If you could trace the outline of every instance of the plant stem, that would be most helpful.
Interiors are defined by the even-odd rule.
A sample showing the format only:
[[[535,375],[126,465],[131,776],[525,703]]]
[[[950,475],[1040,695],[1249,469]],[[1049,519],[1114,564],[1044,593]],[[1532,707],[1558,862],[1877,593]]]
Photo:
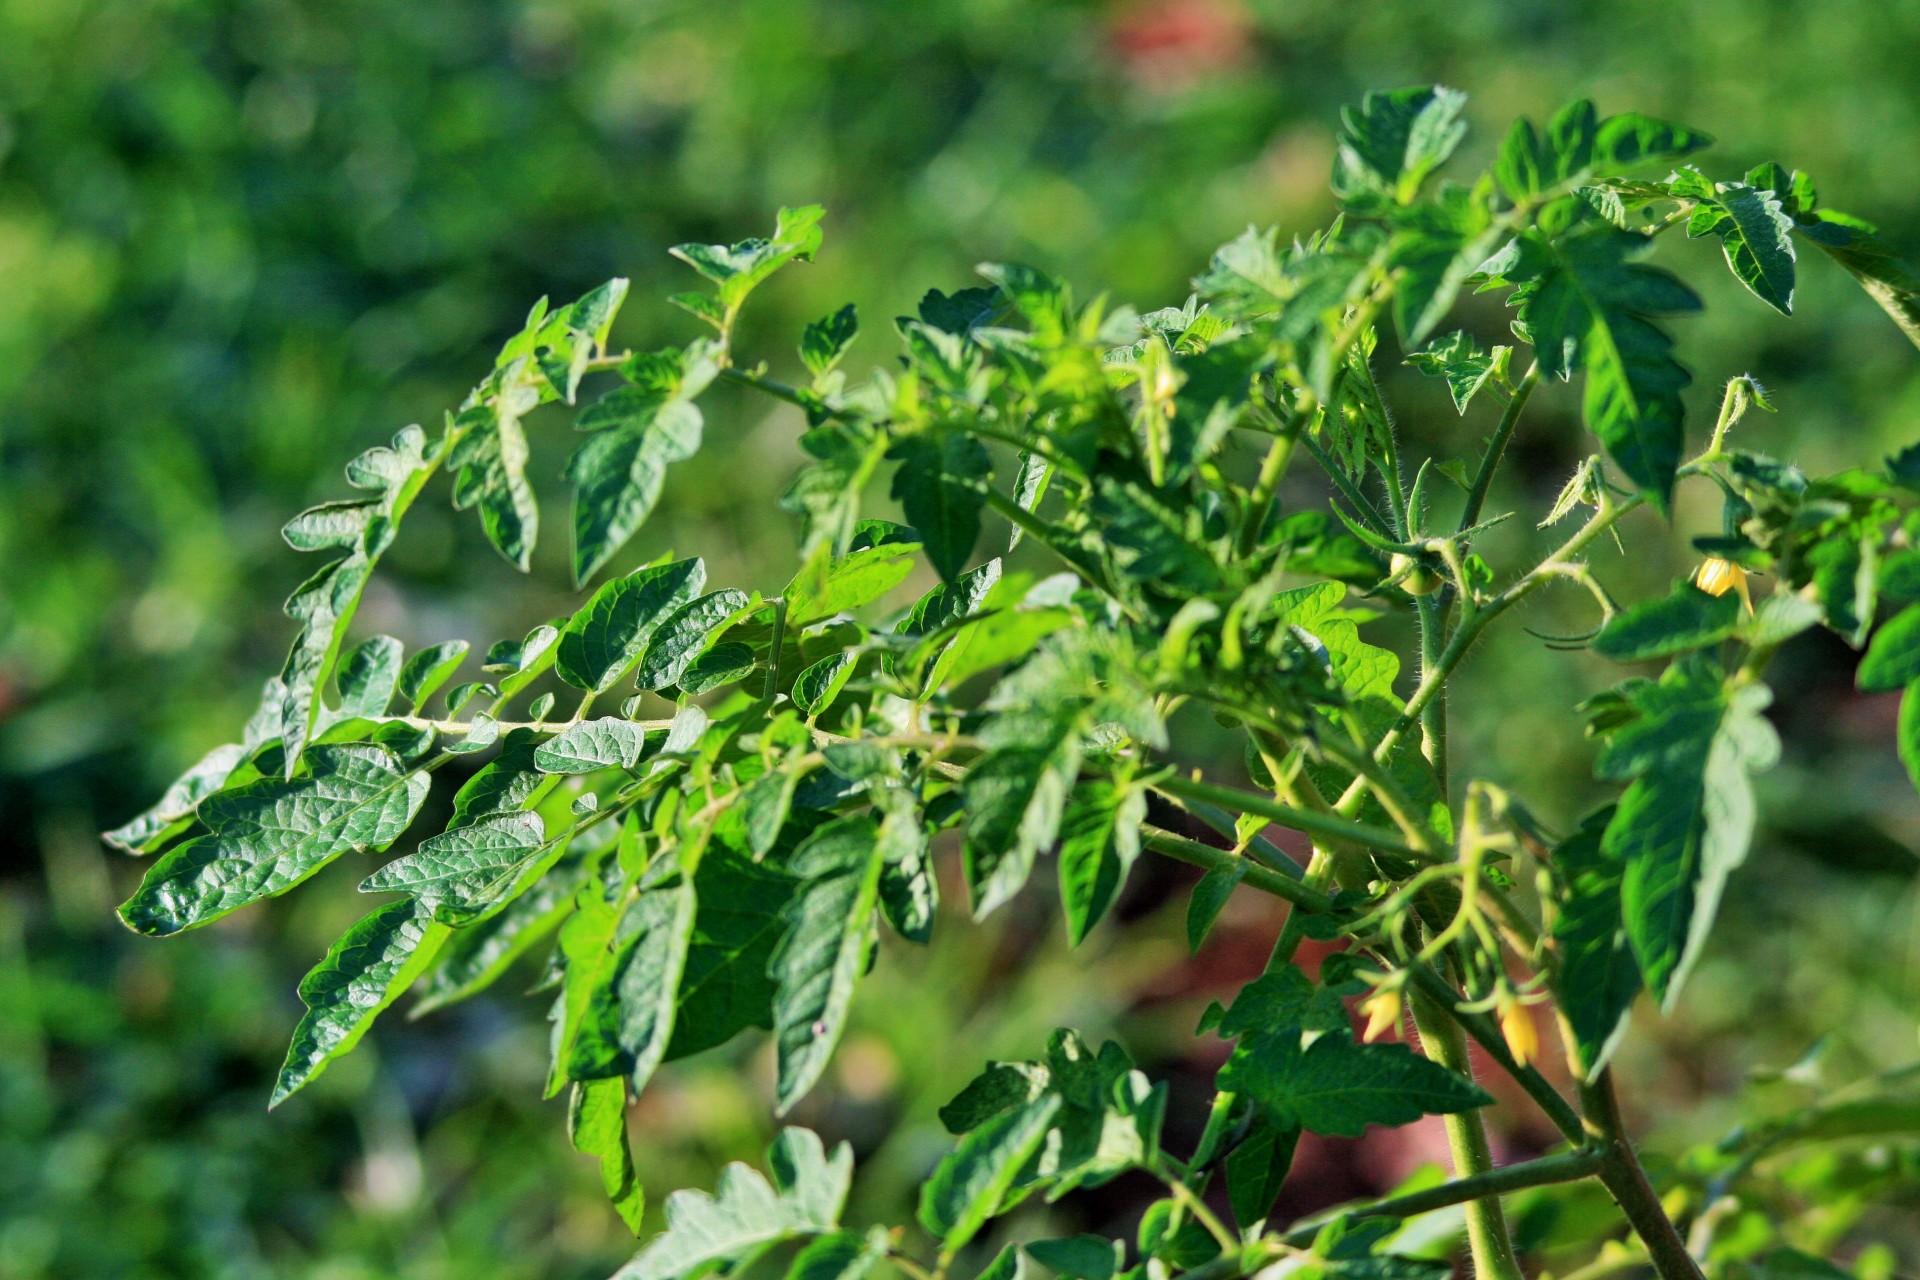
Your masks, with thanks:
[[[1476,1275],[1487,1280],[1524,1280],[1515,1254],[1497,1190],[1466,1202],[1468,1240]],[[1472,1068],[1464,1035],[1457,1023],[1422,990],[1416,988],[1412,1005],[1423,1051],[1438,1064],[1472,1080]],[[1495,1172],[1484,1126],[1477,1110],[1448,1114],[1443,1117],[1456,1173],[1464,1181],[1482,1180]]]
[[[1220,805],[1238,812],[1263,817],[1276,824],[1308,835],[1371,848],[1424,862],[1430,861],[1432,856],[1404,842],[1399,834],[1331,815],[1287,806],[1255,793],[1217,785],[1178,775],[1172,775],[1157,781],[1156,789],[1174,797],[1198,800]]]
[[[1460,532],[1469,529],[1477,522],[1496,473],[1523,409],[1540,379],[1540,366],[1536,360],[1515,386],[1513,394],[1488,442],[1486,450],[1470,486],[1458,525]]]
[[[1703,1280],[1701,1271],[1659,1200],[1625,1133],[1608,1068],[1581,1086],[1581,1098],[1588,1126],[1602,1153],[1599,1175],[1648,1251],[1650,1261],[1661,1280]]]
[[[1142,827],[1144,848],[1209,871],[1225,867],[1238,867],[1241,872],[1241,883],[1291,903],[1298,909],[1311,914],[1324,914],[1332,909],[1332,900],[1317,889],[1273,871],[1231,851],[1212,847],[1151,826]]]
[[[1577,1112],[1538,1071],[1515,1060],[1497,1028],[1484,1015],[1464,1013],[1457,1008],[1459,993],[1437,973],[1425,964],[1411,968],[1413,983],[1483,1048],[1530,1095],[1559,1131],[1572,1142],[1579,1143],[1587,1139],[1588,1129]]]
[[[1382,1217],[1406,1218],[1474,1200],[1484,1199],[1534,1187],[1581,1180],[1597,1172],[1603,1156],[1597,1148],[1585,1147],[1462,1178],[1422,1191],[1351,1207],[1336,1207],[1293,1226],[1280,1238],[1285,1244],[1307,1247],[1327,1222],[1347,1218]]]

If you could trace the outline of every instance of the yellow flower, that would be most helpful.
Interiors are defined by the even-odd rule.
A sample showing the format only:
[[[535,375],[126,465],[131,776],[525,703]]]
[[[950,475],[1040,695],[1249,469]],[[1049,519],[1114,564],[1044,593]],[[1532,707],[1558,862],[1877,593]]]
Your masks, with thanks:
[[[1748,575],[1742,567],[1731,561],[1716,557],[1712,557],[1703,561],[1694,574],[1694,583],[1701,590],[1716,597],[1724,595],[1728,590],[1736,590],[1749,611],[1753,610],[1748,584]]]
[[[1369,1020],[1363,1035],[1363,1041],[1370,1042],[1389,1031],[1396,1029],[1401,1020],[1403,1007],[1401,991],[1397,986],[1380,988],[1360,1003],[1359,1010],[1367,1015]]]
[[[1524,1005],[1517,1000],[1510,1000],[1503,1003],[1499,1011],[1500,1027],[1509,1051],[1520,1066],[1526,1066],[1539,1055],[1539,1044],[1537,1031],[1533,1018]]]

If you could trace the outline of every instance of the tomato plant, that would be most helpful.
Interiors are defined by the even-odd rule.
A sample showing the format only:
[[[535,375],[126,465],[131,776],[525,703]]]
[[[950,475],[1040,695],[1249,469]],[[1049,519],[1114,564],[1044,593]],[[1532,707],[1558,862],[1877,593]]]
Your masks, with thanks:
[[[1426,87],[1373,95],[1346,113],[1332,182],[1341,217],[1304,241],[1252,230],[1215,253],[1186,304],[1139,315],[1025,266],[986,265],[984,286],[925,294],[895,364],[855,381],[840,366],[861,325],[849,307],[806,327],[792,383],[736,350],[737,320],[757,286],[820,248],[820,208],[783,209],[770,238],[675,249],[708,287],[673,298],[703,334],[659,352],[608,349],[624,280],[554,309],[543,301],[437,433],[411,427],[347,467],[359,497],[309,508],[284,528],[293,548],[332,557],[286,603],[299,634],[239,741],[210,752],[112,842],[158,858],[120,915],[137,932],[166,937],[290,889],[342,854],[384,852],[409,833],[443,770],[462,775],[447,822],[362,884],[387,896],[312,971],[274,1103],[310,1081],[411,987],[427,1008],[467,998],[539,948],[552,998],[551,1093],[568,1092],[572,1142],[599,1159],[614,1206],[637,1229],[642,1199],[626,1141],[626,1107],[663,1062],[768,1029],[783,1115],[820,1081],[883,930],[922,943],[941,920],[938,851],[956,845],[973,918],[1003,907],[1050,857],[1073,943],[1100,922],[1143,853],[1198,866],[1188,930],[1197,946],[1232,893],[1265,893],[1292,905],[1265,972],[1196,1030],[1232,1042],[1198,1143],[1177,1152],[1162,1141],[1168,1094],[1118,1047],[1059,1031],[1026,1062],[992,1062],[940,1115],[957,1142],[927,1174],[915,1227],[842,1230],[852,1153],[789,1127],[760,1171],[734,1167],[713,1193],[681,1191],[623,1278],[662,1280],[745,1266],[773,1245],[798,1242],[794,1278],[857,1277],[883,1261],[919,1280],[965,1265],[1008,1280],[1030,1259],[1085,1280],[1181,1273],[1223,1280],[1281,1263],[1335,1276],[1444,1276],[1448,1263],[1395,1251],[1396,1223],[1460,1205],[1475,1269],[1503,1280],[1520,1276],[1503,1196],[1597,1180],[1629,1231],[1592,1265],[1688,1280],[1701,1265],[1820,1271],[1819,1258],[1722,1242],[1769,1194],[1757,1171],[1769,1152],[1887,1104],[1875,1081],[1672,1171],[1658,1194],[1624,1129],[1607,1065],[1638,995],[1677,999],[1755,827],[1752,778],[1779,754],[1764,672],[1781,645],[1818,626],[1863,649],[1861,688],[1905,691],[1898,747],[1920,775],[1920,449],[1825,479],[1733,443],[1733,430],[1770,398],[1750,377],[1730,378],[1702,450],[1687,452],[1681,367],[1661,318],[1699,309],[1696,293],[1645,256],[1670,232],[1718,239],[1731,272],[1762,303],[1788,313],[1804,249],[1837,262],[1920,342],[1920,282],[1862,221],[1820,207],[1811,179],[1770,164],[1721,182],[1689,162],[1710,140],[1685,126],[1573,103],[1541,130],[1520,121],[1470,186],[1436,178],[1464,136],[1462,94]],[[801,523],[794,576],[775,591],[711,582],[702,559],[663,557],[603,580],[576,612],[490,647],[474,680],[460,639],[409,654],[390,636],[351,639],[358,601],[409,509],[442,471],[503,556],[525,570],[540,529],[525,420],[542,403],[576,404],[572,572],[583,590],[619,557],[704,431],[703,392],[733,382],[798,406],[808,460],[782,501]],[[1449,752],[1449,682],[1489,627],[1551,587],[1587,592],[1596,626],[1559,642],[1661,670],[1591,694],[1578,708],[1618,799],[1561,832]],[[1301,1132],[1341,1135],[1443,1115],[1456,1177],[1300,1224],[1269,1218]],[[1593,453],[1540,521],[1572,530],[1534,562],[1495,566],[1480,554],[1493,482],[1536,387],[1577,376]],[[1588,556],[1608,536],[1653,538],[1680,484],[1714,485],[1725,514],[1694,579],[1622,608]],[[1082,1237],[965,1253],[998,1214],[1127,1173],[1164,1184],[1132,1243]],[[1389,354],[1443,380],[1456,410],[1493,419],[1483,447],[1467,458],[1408,458],[1376,371]],[[1469,1041],[1520,1086],[1565,1138],[1565,1149],[1501,1168],[1491,1161]],[[1240,740],[1243,777],[1208,781],[1183,756],[1175,718],[1200,713]],[[1464,289],[1505,294],[1515,345],[1439,332]],[[1550,1007],[1575,1079],[1571,1098],[1541,1072],[1535,1006]],[[1320,501],[1282,509],[1282,481],[1302,463],[1325,477]],[[1389,611],[1410,619],[1412,661],[1363,635]],[[1307,938],[1340,945],[1312,978],[1294,960]],[[1002,555],[1025,543],[1057,572],[1004,571]],[[910,603],[890,603],[921,561],[940,581]],[[864,515],[883,476],[904,523]],[[1268,838],[1276,826],[1311,838],[1302,864]]]

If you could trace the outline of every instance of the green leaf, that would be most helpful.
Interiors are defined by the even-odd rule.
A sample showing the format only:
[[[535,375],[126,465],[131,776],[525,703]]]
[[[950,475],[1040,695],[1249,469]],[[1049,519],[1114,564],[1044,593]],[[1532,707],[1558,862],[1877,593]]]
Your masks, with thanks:
[[[1490,351],[1483,349],[1466,333],[1458,331],[1431,343],[1427,348],[1406,356],[1406,362],[1426,374],[1444,378],[1457,410],[1463,415],[1473,398],[1491,382],[1504,377],[1512,348],[1497,346]]]
[[[803,883],[786,914],[790,929],[773,955],[769,969],[778,986],[773,1005],[778,1068],[777,1101],[780,1112],[785,1113],[812,1087],[827,1064],[844,1025],[853,992],[873,942],[879,878],[884,861],[878,830],[870,817],[863,814],[843,818],[819,829],[796,851],[789,868]]]
[[[1689,235],[1715,234],[1721,238],[1727,262],[1734,275],[1755,295],[1783,314],[1791,315],[1795,278],[1795,254],[1790,234],[1794,225],[1774,191],[1758,190],[1741,183],[1719,184],[1717,197],[1708,208],[1712,215],[1689,224]]]
[[[698,696],[718,687],[744,679],[759,664],[756,655],[750,645],[729,641],[716,644],[689,664],[679,680],[680,690],[690,696]]]
[[[1502,190],[1516,202],[1570,186],[1599,170],[1617,171],[1657,160],[1675,159],[1712,145],[1712,137],[1687,127],[1631,113],[1600,120],[1591,102],[1580,100],[1569,104],[1550,121],[1543,136],[1526,120],[1517,120],[1502,144],[1492,171]]]
[[[585,850],[577,840],[563,857],[495,911],[470,924],[455,930],[421,985],[421,993],[411,1012],[414,1017],[472,996],[495,982],[521,957],[547,938],[573,910],[575,896],[600,865],[605,850]]]
[[[794,896],[796,879],[770,861],[761,862],[716,840],[705,853],[695,874],[696,916],[677,995],[677,1011],[666,1059],[673,1060],[722,1044],[747,1026],[772,1027],[775,984],[768,965],[787,928],[785,910]]]
[[[160,937],[208,923],[254,901],[287,891],[344,852],[382,851],[404,832],[428,794],[429,777],[400,767],[389,751],[373,745],[322,744],[306,751],[307,772],[290,780],[266,777],[207,797],[197,810],[209,833],[172,848],[155,863],[134,895],[120,909],[121,918],[135,931]]]
[[[731,245],[682,244],[669,251],[718,286],[718,299],[727,314],[737,309],[751,291],[781,267],[795,260],[811,260],[821,242],[820,222],[824,216],[824,208],[818,205],[779,209],[774,236],[769,240],[753,238]]]
[[[542,624],[532,628],[520,642],[500,641],[489,648],[482,668],[483,672],[498,675],[498,697],[509,698],[546,671],[556,660],[561,633],[552,625]],[[448,694],[449,711],[457,711],[456,700],[459,690]]]
[[[568,1121],[569,1137],[575,1150],[598,1158],[604,1187],[614,1208],[630,1231],[638,1235],[641,1230],[645,1203],[644,1189],[637,1176],[627,1134],[627,1093],[624,1081],[612,1078],[575,1084],[570,1096]]]
[[[837,699],[854,673],[859,654],[851,651],[842,651],[821,659],[804,668],[795,679],[791,694],[796,705],[809,716],[819,716]]]
[[[1186,932],[1190,952],[1197,953],[1245,872],[1245,863],[1235,862],[1209,870],[1194,887],[1190,896],[1186,920]]]
[[[1047,1094],[1033,1103],[1005,1112],[969,1132],[922,1185],[918,1219],[928,1231],[942,1241],[942,1256],[951,1256],[1000,1211],[1022,1170],[1041,1148],[1064,1101],[1058,1094]]]
[[[1564,888],[1551,933],[1560,955],[1556,987],[1560,1010],[1572,1032],[1583,1078],[1591,1079],[1606,1064],[1626,1028],[1628,1013],[1643,984],[1623,922],[1621,894],[1622,866],[1604,853],[1602,838],[1616,811],[1611,804],[1585,818],[1578,830],[1555,848],[1552,861]]]
[[[1493,1100],[1468,1080],[1398,1044],[1360,1044],[1338,1031],[1324,1032],[1304,1047],[1298,1029],[1262,1035],[1242,1042],[1220,1073],[1220,1088],[1251,1097],[1268,1109],[1279,1126],[1302,1128],[1330,1136],[1358,1137],[1369,1124],[1402,1125],[1428,1114],[1451,1114],[1487,1105]]]
[[[823,377],[837,365],[859,330],[855,305],[849,302],[834,314],[805,326],[800,346],[800,354],[804,364],[817,380]]]
[[[785,1274],[785,1280],[862,1280],[878,1262],[887,1256],[890,1248],[885,1228],[874,1227],[865,1238],[851,1232],[839,1232],[817,1238],[797,1253]]]
[[[1754,801],[1748,774],[1771,767],[1778,755],[1778,738],[1762,713],[1772,695],[1759,683],[1728,684],[1715,664],[1698,654],[1671,667],[1658,682],[1629,686],[1624,699],[1628,720],[1614,728],[1595,766],[1601,778],[1633,781],[1620,800],[1603,838],[1603,853],[1623,866],[1621,897],[1627,934],[1648,988],[1670,1007],[1709,933],[1727,875],[1745,858],[1754,822]]]
[[[715,1194],[694,1190],[677,1191],[666,1200],[667,1228],[616,1274],[613,1280],[686,1280],[752,1255],[770,1245],[799,1236],[820,1235],[836,1230],[852,1176],[852,1150],[842,1142],[828,1158],[818,1137],[806,1129],[783,1129],[769,1155],[775,1181],[740,1163],[730,1164],[722,1171]]]
[[[1549,242],[1530,233],[1515,242],[1516,250],[1492,271],[1496,282],[1517,284],[1510,301],[1519,307],[1519,323],[1534,347],[1543,373],[1565,379],[1577,368],[1585,368],[1584,419],[1619,467],[1664,513],[1682,452],[1684,409],[1680,394],[1692,378],[1671,356],[1672,338],[1652,323],[1649,317],[1698,310],[1699,298],[1667,272],[1632,262],[1650,246],[1645,237],[1601,226]]]
[[[1920,681],[1915,681],[1907,686],[1902,696],[1897,723],[1898,754],[1916,790],[1920,790]]]
[[[986,486],[991,476],[991,460],[984,446],[975,438],[959,430],[949,430],[936,439],[923,434],[908,437],[896,443],[887,455],[901,463],[893,478],[892,493],[923,542],[928,560],[945,580],[953,581],[965,568],[979,537],[981,511],[986,501]]]
[[[545,773],[575,775],[612,767],[632,770],[644,752],[645,732],[639,724],[616,717],[605,717],[575,724],[536,749],[533,757],[536,767]]]
[[[397,683],[397,695],[410,715],[417,715],[424,704],[459,668],[469,651],[469,644],[463,640],[453,640],[424,649],[414,654],[400,671]]]
[[[816,582],[804,572],[789,583],[785,591],[788,626],[797,627],[869,604],[884,596],[912,573],[914,552],[920,549],[918,542],[889,542],[855,551],[831,562]]]
[[[1856,673],[1857,687],[1866,692],[1883,692],[1906,687],[1920,677],[1920,606],[1910,606],[1894,616],[1875,631]]]
[[[603,691],[619,681],[640,657],[657,629],[669,616],[699,595],[705,583],[706,571],[702,560],[694,558],[649,566],[604,584],[568,623],[561,633],[556,659],[557,674],[574,687],[594,692]]]
[[[456,510],[477,508],[487,540],[522,573],[530,568],[532,550],[537,540],[539,516],[535,495],[525,473],[529,449],[520,417],[539,401],[532,388],[515,387],[494,400],[471,405],[449,420],[448,434],[457,438],[447,460],[454,471],[453,500]]]
[[[364,880],[360,887],[363,892],[399,891],[411,894],[438,922],[456,927],[466,924],[505,901],[507,893],[533,863],[556,847],[548,845],[543,820],[535,813],[513,812],[490,815],[423,841],[416,852],[387,864]]]
[[[343,655],[335,676],[340,698],[339,717],[377,717],[385,714],[395,692],[403,662],[404,647],[400,641],[390,636],[379,635],[370,638]]]
[[[1245,1229],[1250,1229],[1268,1216],[1291,1167],[1300,1132],[1298,1127],[1277,1122],[1265,1108],[1256,1108],[1245,1138],[1230,1151],[1223,1162],[1230,1203],[1236,1220]]]
[[[668,1051],[676,1019],[679,988],[691,942],[697,905],[695,887],[685,876],[675,871],[667,882],[639,893],[625,908],[614,933],[612,958],[599,968],[567,1060],[566,1074],[577,1081],[625,1074],[636,1094],[643,1090]]]
[[[1467,96],[1455,90],[1434,86],[1368,93],[1359,106],[1342,110],[1343,129],[1333,175],[1333,192],[1345,200],[1373,192],[1404,203],[1411,201],[1426,178],[1453,153],[1468,129],[1460,118]]]
[[[244,744],[232,743],[213,748],[170,785],[155,804],[125,824],[102,834],[107,842],[129,853],[148,853],[167,838],[183,829],[202,800],[218,791],[232,774],[252,753]]]
[[[688,668],[737,615],[750,606],[751,598],[744,592],[731,587],[698,597],[679,607],[655,629],[638,667],[636,681],[642,689],[661,690],[676,684]]]
[[[1016,894],[1025,883],[1039,851],[1052,843],[1059,829],[1082,755],[1079,737],[1072,721],[1057,723],[1052,734],[1042,741],[997,748],[970,766],[963,788],[968,803],[964,865],[976,919],[983,918]]]
[[[1636,604],[1612,618],[1592,639],[1593,651],[1616,661],[1629,662],[1666,657],[1714,645],[1736,634],[1741,624],[1741,599],[1733,592],[1713,596],[1684,580],[1676,583],[1669,596]]]
[[[574,544],[573,568],[576,584],[584,584],[633,536],[657,503],[668,466],[697,454],[702,442],[703,417],[694,400],[719,374],[717,354],[704,343],[694,343],[683,352],[660,353],[644,370],[626,370],[639,384],[617,388],[583,413],[576,426],[592,433],[576,450],[567,464],[567,478],[575,488],[573,511]]]
[[[1085,1234],[1063,1239],[1031,1241],[1024,1246],[1025,1251],[1038,1262],[1059,1274],[1082,1280],[1110,1280],[1121,1269],[1124,1250],[1120,1242],[1103,1236]]]
[[[1818,246],[1849,273],[1885,311],[1916,346],[1920,346],[1920,276],[1884,242],[1880,240],[1871,224],[1831,210],[1807,211],[1795,219],[1795,229]]]
[[[450,932],[445,926],[433,923],[418,904],[404,900],[382,906],[350,928],[299,985],[299,994],[308,1009],[297,1027],[269,1103],[270,1109],[317,1076],[331,1061],[351,1051],[380,1012],[400,996],[429,963]]]

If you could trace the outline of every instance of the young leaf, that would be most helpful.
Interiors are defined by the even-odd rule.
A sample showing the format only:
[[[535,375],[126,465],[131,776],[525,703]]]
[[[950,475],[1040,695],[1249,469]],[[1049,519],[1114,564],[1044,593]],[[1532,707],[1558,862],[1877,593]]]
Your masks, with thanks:
[[[640,1234],[646,1198],[635,1169],[627,1134],[627,1094],[624,1080],[613,1078],[576,1083],[570,1096],[568,1122],[570,1140],[576,1150],[599,1159],[603,1185],[615,1209],[632,1233]]]
[[[854,304],[848,303],[834,314],[805,326],[800,346],[801,360],[817,381],[836,366],[858,332],[858,320]]]
[[[705,584],[705,563],[696,558],[650,566],[604,584],[568,623],[560,635],[555,666],[561,678],[577,688],[599,693],[617,683],[640,657],[655,631],[672,613],[698,596]]]
[[[1670,1007],[1709,933],[1727,875],[1744,860],[1754,821],[1754,801],[1748,774],[1770,768],[1778,756],[1778,737],[1762,713],[1772,698],[1764,684],[1726,682],[1716,664],[1700,654],[1671,666],[1658,683],[1635,685],[1625,696],[1629,720],[1614,729],[1595,766],[1601,778],[1632,781],[1605,830],[1603,853],[1623,866],[1621,897],[1626,929],[1647,987]]]
[[[321,1072],[333,1060],[351,1051],[376,1017],[402,993],[426,967],[451,932],[446,926],[433,923],[420,905],[408,900],[383,905],[350,928],[329,950],[326,956],[301,982],[298,993],[308,1009],[296,1029],[268,1106],[275,1107]]]
[[[416,652],[400,671],[396,686],[397,695],[409,715],[417,715],[424,704],[458,669],[469,651],[469,644],[463,640],[453,640]]]
[[[1692,378],[1671,356],[1672,339],[1650,321],[1650,317],[1698,310],[1699,298],[1667,272],[1632,261],[1650,246],[1646,237],[1607,227],[1585,230],[1550,242],[1532,234],[1524,236],[1487,269],[1497,283],[1517,284],[1510,301],[1519,307],[1519,323],[1534,348],[1543,374],[1567,379],[1577,367],[1587,371],[1582,410],[1587,424],[1630,480],[1663,512],[1670,495],[1683,444],[1683,406],[1680,394]]]
[[[1197,953],[1245,872],[1245,865],[1242,861],[1210,869],[1194,887],[1190,896],[1186,920],[1186,932],[1190,952]]]
[[[498,397],[468,406],[449,419],[448,435],[454,442],[447,461],[455,470],[453,499],[456,510],[477,508],[487,540],[511,563],[523,572],[528,571],[538,532],[538,507],[525,471],[530,452],[520,417],[537,404],[540,395],[531,387],[520,385],[502,389]]]
[[[1378,193],[1404,204],[1410,202],[1427,176],[1450,156],[1468,131],[1460,116],[1466,103],[1466,94],[1434,85],[1367,94],[1359,106],[1342,110],[1344,128],[1334,169],[1333,188],[1336,195],[1348,200],[1364,193]]]
[[[208,923],[254,901],[287,891],[344,852],[382,851],[403,833],[425,800],[431,780],[422,773],[402,768],[388,751],[373,745],[322,744],[306,751],[307,772],[290,780],[264,778],[209,796],[198,809],[209,833],[172,848],[155,863],[134,895],[120,909],[121,919],[138,932],[160,937]]]
[[[819,226],[825,210],[818,205],[780,209],[772,240],[753,238],[731,246],[692,244],[678,245],[669,251],[718,286],[718,298],[725,313],[731,315],[754,288],[781,267],[795,260],[810,260],[822,242]]]
[[[771,959],[769,971],[778,985],[773,1008],[778,1062],[777,1102],[784,1114],[814,1085],[830,1058],[845,1021],[854,988],[872,945],[879,879],[884,860],[877,827],[867,815],[853,815],[815,831],[795,853],[789,868],[803,883],[786,914],[790,929]]]
[[[784,593],[787,604],[787,625],[797,627],[872,603],[904,581],[913,571],[913,553],[921,548],[918,542],[886,542],[858,550],[831,562],[817,581],[810,581],[804,573],[789,583]]]
[[[835,1231],[850,1183],[853,1163],[852,1150],[842,1142],[828,1158],[818,1137],[808,1130],[788,1128],[777,1138],[769,1157],[775,1182],[745,1164],[730,1164],[722,1171],[715,1194],[683,1189],[669,1197],[666,1206],[667,1229],[613,1276],[613,1280],[689,1280],[717,1267],[723,1267],[781,1241]]]

